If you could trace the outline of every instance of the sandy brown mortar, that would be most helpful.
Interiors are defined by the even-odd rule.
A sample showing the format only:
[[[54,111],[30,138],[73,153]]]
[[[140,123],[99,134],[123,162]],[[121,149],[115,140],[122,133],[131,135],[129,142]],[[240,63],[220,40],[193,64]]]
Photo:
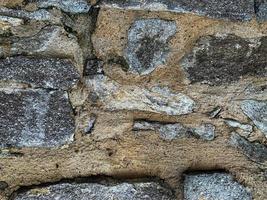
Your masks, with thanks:
[[[8,188],[0,192],[0,199],[6,200],[15,191],[21,187],[41,184],[79,177],[102,176],[109,176],[122,179],[152,177],[157,177],[165,181],[175,192],[177,199],[183,199],[183,173],[190,171],[200,171],[224,170],[233,175],[237,181],[250,188],[255,200],[264,200],[267,196],[266,190],[267,184],[266,177],[267,161],[261,162],[254,161],[242,151],[230,146],[230,134],[236,130],[225,125],[225,118],[233,118],[244,123],[251,123],[247,116],[240,111],[240,102],[245,99],[251,99],[266,100],[266,77],[244,76],[229,84],[211,86],[199,83],[191,84],[179,63],[184,56],[190,52],[201,36],[232,34],[242,38],[255,38],[267,35],[267,23],[258,23],[255,18],[249,22],[235,22],[212,19],[191,14],[174,14],[166,12],[133,11],[101,8],[98,14],[96,25],[92,38],[93,54],[104,62],[103,70],[106,76],[124,86],[137,86],[141,88],[149,88],[155,85],[164,86],[187,95],[197,103],[197,107],[193,113],[179,116],[153,112],[120,110],[110,111],[101,100],[92,98],[92,89],[86,86],[87,77],[82,77],[80,82],[69,91],[70,101],[75,112],[76,127],[75,136],[75,141],[59,148],[13,148],[9,149],[10,156],[0,158],[0,173],[1,181],[8,183]],[[169,40],[170,50],[166,63],[158,67],[150,74],[141,76],[127,72],[121,64],[113,61],[122,56],[127,42],[127,33],[134,21],[138,19],[150,19],[158,18],[175,21],[177,28],[177,33]],[[212,123],[216,128],[216,138],[211,141],[205,141],[194,137],[184,138],[179,138],[169,141],[164,140],[154,131],[142,131],[138,134],[132,130],[134,121],[140,119],[168,123],[180,123],[193,128],[203,123]],[[266,146],[266,137],[257,129],[255,129],[247,139],[252,142],[256,141]],[[82,50],[83,54],[75,63],[79,71],[82,71],[88,53],[85,46]],[[84,133],[92,113],[97,116],[93,131],[89,134]],[[218,106],[222,109],[218,117],[212,118],[209,113]],[[5,6],[14,6],[15,1],[0,1]],[[10,83],[1,83],[1,87],[9,88]],[[115,98],[123,97],[123,92]],[[79,26],[83,26],[82,22]]]

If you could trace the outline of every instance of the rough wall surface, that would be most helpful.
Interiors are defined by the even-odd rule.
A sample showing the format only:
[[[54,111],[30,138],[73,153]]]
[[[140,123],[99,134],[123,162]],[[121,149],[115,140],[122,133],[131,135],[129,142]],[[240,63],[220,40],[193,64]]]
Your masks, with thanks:
[[[135,200],[139,199],[168,200],[227,200],[244,199],[267,200],[267,1],[260,0],[130,0],[0,0],[0,200],[97,199]]]

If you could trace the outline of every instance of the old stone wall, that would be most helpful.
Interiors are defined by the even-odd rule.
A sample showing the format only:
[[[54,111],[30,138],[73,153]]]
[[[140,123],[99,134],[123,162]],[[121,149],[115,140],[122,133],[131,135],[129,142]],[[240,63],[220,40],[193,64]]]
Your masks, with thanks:
[[[267,0],[261,0],[59,0],[0,0],[0,200],[48,200],[52,199],[133,200],[143,199],[160,200],[252,200],[267,200],[267,13]]]

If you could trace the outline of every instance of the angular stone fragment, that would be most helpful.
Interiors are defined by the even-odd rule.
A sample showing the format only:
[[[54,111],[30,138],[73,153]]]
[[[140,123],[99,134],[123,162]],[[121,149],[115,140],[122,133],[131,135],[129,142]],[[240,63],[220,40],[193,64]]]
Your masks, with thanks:
[[[182,138],[195,137],[200,138],[204,140],[213,140],[215,136],[215,126],[214,126],[210,124],[202,124],[200,127],[192,128],[187,127],[179,123],[163,123],[150,121],[142,120],[138,120],[134,122],[133,127],[133,131],[143,131],[152,130],[158,132],[161,138],[165,140],[172,140],[176,138]]]
[[[42,9],[36,11],[30,12],[22,10],[18,10],[6,8],[4,7],[0,7],[0,15],[5,16],[11,17],[18,18],[26,20],[46,21],[52,21],[59,22],[60,20],[58,19],[49,12],[49,11]]]
[[[248,116],[262,133],[266,135],[264,136],[267,137],[267,101],[248,100],[244,100],[243,102],[242,100],[241,107],[242,111]]]
[[[75,128],[74,118],[71,105],[70,105],[67,93],[63,91],[50,91],[40,90],[18,90],[10,91],[8,90],[0,91],[0,148],[15,147],[54,147],[66,144],[72,141]]]
[[[142,10],[161,11],[167,11],[181,13],[192,13],[203,16],[208,16],[214,18],[220,18],[224,19],[245,21],[250,20],[254,14],[254,0],[211,0],[207,1],[201,0],[144,0],[103,0],[101,4],[102,7],[108,7],[124,9]]]
[[[198,127],[192,128],[192,130],[194,134],[199,136],[200,138],[205,140],[209,140],[209,141],[214,139],[215,135],[215,127],[214,125],[205,123],[206,124],[202,124]]]
[[[232,133],[230,140],[231,145],[242,151],[247,157],[254,161],[259,162],[266,162],[267,160],[267,148],[265,145],[258,143],[254,143],[250,142],[236,133]]]
[[[234,128],[239,128],[250,133],[253,131],[253,127],[251,125],[247,124],[243,124],[237,121],[238,120],[230,119],[225,119],[225,123],[229,126],[230,126]]]
[[[65,59],[41,58],[32,58],[20,56],[16,57],[12,57],[4,59],[0,59],[0,80],[8,80],[13,81],[30,84],[36,87],[48,88],[53,89],[61,89],[66,90],[71,88],[79,79],[79,75],[77,71],[73,65],[70,60]]]
[[[44,187],[39,188],[40,192],[38,194],[38,187],[18,194],[13,200],[42,200],[61,199],[76,200],[80,199],[87,200],[108,200],[112,199],[121,200],[146,200],[150,199],[157,200],[173,200],[175,199],[170,190],[162,186],[158,183],[154,182],[131,183],[124,182],[110,185],[97,183],[61,183]]]
[[[19,26],[23,24],[23,20],[18,18],[5,16],[0,16],[0,22],[6,22],[12,25],[13,26]]]
[[[180,63],[187,75],[191,83],[204,83],[212,85],[217,85],[228,84],[237,81],[242,77],[247,76],[255,76],[262,77],[267,76],[267,61],[266,57],[267,51],[267,37],[255,38],[249,38],[245,39],[234,35],[227,35],[223,36],[205,36],[200,39],[190,53],[184,57]]]
[[[181,93],[173,92],[166,88],[154,87],[150,89],[143,88],[136,86],[122,85],[114,81],[103,75],[97,75],[93,77],[86,79],[86,83],[89,89],[91,89],[98,98],[103,105],[105,109],[110,110],[128,110],[133,111],[135,110],[152,112],[157,113],[161,113],[171,115],[180,115],[192,113],[196,107],[196,103],[189,97]]]
[[[267,20],[267,0],[255,0],[255,10],[257,17],[257,18],[259,21],[263,21]]]
[[[88,13],[90,9],[91,6],[90,5],[86,0],[31,0],[31,2],[36,2],[38,7],[41,8],[57,7],[65,12],[72,13],[70,14]]]
[[[156,67],[165,63],[169,50],[168,42],[171,36],[173,36],[176,32],[176,25],[174,21],[169,21],[158,19],[141,19],[143,20],[138,20],[134,22],[130,29],[128,33],[128,42],[127,47],[125,51],[125,57],[129,65],[129,70],[130,72],[143,75],[151,73]]]
[[[50,56],[52,57],[75,58],[75,61],[80,61],[81,59],[82,52],[78,43],[77,39],[74,35],[68,34],[62,27],[56,26],[46,26],[37,34],[30,37],[21,37],[23,38],[14,37],[10,38],[11,47],[9,54],[12,56],[19,55]]]
[[[193,173],[185,175],[184,188],[184,198],[187,200],[212,200],[232,200],[236,199],[248,200],[252,200],[252,196],[248,189],[247,189],[234,180],[232,176],[226,173]]]

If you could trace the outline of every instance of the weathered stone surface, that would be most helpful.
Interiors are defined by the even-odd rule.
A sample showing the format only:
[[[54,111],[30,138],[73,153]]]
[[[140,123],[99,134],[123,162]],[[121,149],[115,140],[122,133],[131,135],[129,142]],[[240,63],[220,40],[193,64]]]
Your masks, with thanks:
[[[19,56],[17,57],[11,57],[4,59],[0,59],[0,80],[8,80],[30,84],[36,87],[48,88],[53,89],[62,89],[66,90],[71,88],[79,79],[79,75],[77,71],[73,65],[70,60],[65,59],[41,58],[32,58]]]
[[[225,123],[229,126],[235,128],[239,128],[249,133],[251,133],[253,131],[253,127],[251,125],[247,124],[243,124],[236,120],[232,119],[225,119]]]
[[[163,11],[168,11],[180,13],[194,13],[198,15],[202,15],[211,17],[216,18],[220,18],[232,20],[237,20],[246,21],[251,19],[254,13],[254,0],[240,0],[236,1],[232,0],[211,0],[207,1],[199,0],[155,0],[123,0],[125,1],[117,0],[103,0],[101,6],[104,7],[110,7],[124,9],[142,10]]]
[[[259,21],[263,21],[267,20],[267,1],[265,0],[255,0],[255,9],[257,17],[257,18]]]
[[[192,174],[194,173],[185,175],[184,188],[184,198],[187,200],[200,200],[204,199],[221,200],[232,200],[236,199],[248,200],[252,200],[252,196],[250,192],[243,186],[234,180],[232,176],[226,173],[200,173]]]
[[[208,140],[213,140],[215,136],[215,126],[211,124],[205,123],[206,124],[202,124],[198,127],[194,128],[192,128],[192,130],[194,134],[199,136],[201,139]]]
[[[165,63],[169,50],[168,42],[171,36],[173,36],[176,32],[176,23],[173,21],[169,21],[158,19],[141,19],[143,20],[138,20],[134,22],[130,29],[128,33],[128,42],[127,47],[125,51],[125,57],[129,65],[129,71],[133,73],[141,74],[142,75],[151,73],[156,67]]]
[[[5,57],[9,56],[24,55],[40,56],[44,57],[47,56],[51,57],[70,58],[74,58],[77,62],[81,63],[82,57],[82,52],[78,43],[77,38],[73,35],[66,32],[63,27],[55,26],[46,26],[39,32],[35,35],[28,37],[12,37],[7,39],[6,43],[10,43],[10,49],[6,53]],[[0,48],[1,50],[1,43]]]
[[[241,107],[242,111],[248,116],[262,133],[267,137],[267,101],[248,100],[244,100],[243,102],[242,100]]]
[[[89,119],[88,122],[87,126],[85,127],[84,132],[85,134],[89,134],[92,133],[92,132],[94,128],[94,124],[95,126],[96,120],[97,118],[95,114],[91,114]]]
[[[157,113],[161,113],[171,115],[180,115],[192,113],[196,107],[196,103],[189,97],[181,93],[173,92],[166,88],[152,87],[154,88],[148,89],[143,88],[136,86],[132,86],[122,85],[114,81],[103,75],[97,75],[93,77],[86,79],[86,83],[89,89],[91,88],[94,94],[98,97],[99,101],[103,104],[104,108],[108,110],[129,110],[133,111],[135,110],[152,112]]]
[[[92,75],[101,74],[105,73],[103,71],[103,66],[104,62],[98,59],[91,59],[87,61],[84,71],[84,75],[87,76]]]
[[[9,186],[8,185],[6,182],[2,181],[0,181],[0,191],[5,189]]]
[[[172,194],[172,192],[168,189],[155,182],[129,183],[125,182],[123,183],[108,185],[96,183],[61,183],[45,187],[39,188],[39,194],[37,189],[32,189],[28,191],[18,194],[15,198],[15,200],[41,200],[62,199],[75,200],[79,199],[88,200],[94,199],[95,200],[108,200],[112,199],[121,200],[145,200],[149,199],[158,200],[170,200],[175,199]]]
[[[38,7],[40,8],[44,8],[55,7],[60,9],[64,11],[72,14],[87,13],[89,12],[91,6],[90,5],[86,0],[31,0],[31,2],[36,2]]]
[[[180,64],[187,74],[189,80],[193,83],[201,82],[202,83],[206,83],[212,85],[219,85],[231,83],[240,79],[240,77],[249,76],[257,76],[262,77],[267,76],[267,61],[266,57],[267,51],[267,37],[255,38],[249,38],[245,39],[234,35],[225,35],[223,36],[205,36],[200,39],[190,53],[183,58]]]
[[[206,140],[213,140],[215,136],[215,128],[213,125],[209,124],[202,124],[200,127],[192,128],[187,127],[179,123],[163,123],[150,121],[140,120],[136,120],[133,125],[133,131],[141,131],[152,130],[158,132],[161,138],[165,140],[172,140],[176,138],[182,138],[195,137],[200,138]]]
[[[18,26],[23,24],[23,20],[15,17],[1,16],[0,17],[0,22],[6,22],[12,25],[13,26]]]
[[[54,17],[49,11],[42,9],[36,11],[30,12],[22,10],[18,10],[6,8],[4,7],[0,7],[0,15],[12,17],[28,20],[45,21],[52,21],[59,22],[59,18],[58,20],[55,15]]]
[[[73,115],[71,106],[69,102],[67,93],[62,91],[31,90],[17,90],[11,91],[0,91],[0,148],[13,147],[52,147],[62,145],[72,141],[75,127]]]
[[[250,142],[236,133],[232,133],[230,141],[231,145],[237,148],[243,152],[247,157],[254,161],[259,162],[263,162],[267,161],[267,148],[265,145],[257,143],[254,143]]]

